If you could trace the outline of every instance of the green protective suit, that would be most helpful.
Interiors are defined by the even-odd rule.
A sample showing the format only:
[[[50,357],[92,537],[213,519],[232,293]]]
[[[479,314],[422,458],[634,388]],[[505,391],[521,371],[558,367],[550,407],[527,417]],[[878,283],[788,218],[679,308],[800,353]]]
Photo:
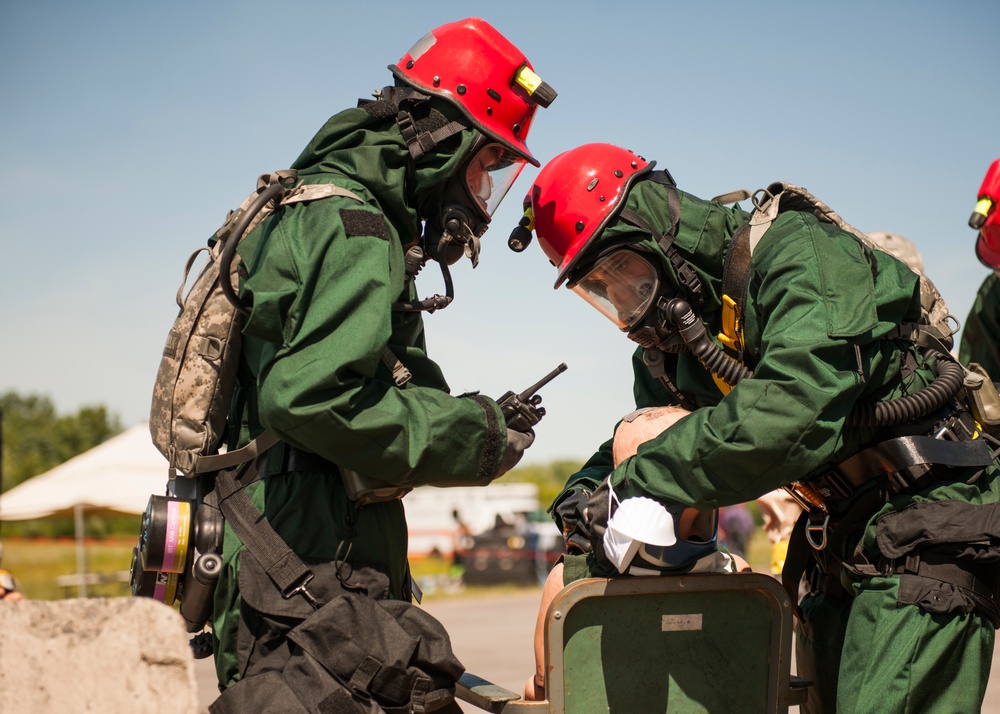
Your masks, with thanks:
[[[918,276],[886,253],[869,251],[850,235],[808,213],[782,212],[754,251],[745,313],[744,340],[746,358],[755,373],[725,396],[691,354],[666,355],[666,369],[674,384],[700,408],[643,446],[612,472],[611,439],[568,481],[563,494],[580,487],[592,490],[608,475],[619,498],[645,494],[703,509],[749,501],[778,487],[822,473],[889,435],[882,430],[845,427],[845,419],[856,402],[895,398],[914,391],[932,380],[933,370],[908,343],[883,338],[897,323],[919,319]],[[818,681],[803,712],[937,712],[978,711],[988,678],[994,631],[988,619],[978,614],[927,614],[916,606],[896,604],[896,576],[854,584],[855,599],[823,604],[824,595],[802,605],[808,617],[798,629],[798,670]],[[734,231],[750,217],[742,209],[711,203],[681,192],[679,225],[675,245],[701,278],[705,301],[700,313],[712,337],[721,331],[721,287],[724,258]],[[865,553],[874,561],[878,556],[874,526],[877,516],[915,501],[953,499],[982,505],[1000,501],[996,463],[972,485],[962,483],[971,474],[955,469],[954,480],[942,480],[918,495],[897,497],[872,514],[864,533]],[[664,235],[671,227],[665,186],[642,180],[629,192],[626,205]],[[626,242],[659,257],[665,273],[676,281],[674,272],[651,236],[622,220],[609,224],[588,255]],[[636,407],[669,405],[675,401],[642,363],[640,348],[633,357]],[[916,370],[904,379],[902,369],[907,353],[915,360]]]
[[[990,273],[985,279],[979,289],[973,306],[968,315],[962,329],[959,356],[962,363],[966,365],[973,362],[980,364],[994,381],[1000,381],[1000,280],[995,273]]]
[[[281,466],[288,444],[373,479],[398,486],[487,485],[496,475],[507,444],[502,413],[494,401],[478,395],[451,396],[442,372],[426,353],[421,314],[390,311],[392,303],[416,298],[415,286],[404,281],[404,252],[419,240],[421,226],[415,206],[428,198],[456,169],[480,135],[471,129],[420,160],[412,177],[406,175],[407,149],[393,119],[376,120],[360,108],[333,115],[292,166],[306,183],[333,183],[361,197],[365,204],[340,196],[286,206],[265,220],[239,246],[245,272],[239,294],[253,309],[245,326],[239,383],[232,410],[230,448],[242,445],[268,428],[284,442],[268,452],[267,477],[246,487],[251,499],[286,543],[305,561],[328,561],[346,554],[349,563],[371,565],[388,574],[390,597],[401,598],[408,583],[406,522],[402,503],[397,500],[359,507],[349,499],[335,469],[289,472]],[[227,523],[224,546],[224,570],[216,591],[213,621],[218,679],[223,689],[238,680],[245,670],[246,635],[240,624],[240,556],[244,547]],[[381,355],[387,346],[413,376],[403,387],[397,386]]]

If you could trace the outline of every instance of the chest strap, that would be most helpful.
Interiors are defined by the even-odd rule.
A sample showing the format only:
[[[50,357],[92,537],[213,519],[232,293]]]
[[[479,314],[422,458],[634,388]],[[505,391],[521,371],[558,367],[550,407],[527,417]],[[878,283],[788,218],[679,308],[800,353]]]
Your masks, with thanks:
[[[948,441],[928,436],[917,435],[900,437],[881,442],[856,454],[828,472],[809,480],[809,485],[828,503],[846,500],[861,487],[877,479],[888,478],[888,484],[896,494],[921,485],[933,465],[959,468],[986,467],[994,462],[993,451],[984,440]]]

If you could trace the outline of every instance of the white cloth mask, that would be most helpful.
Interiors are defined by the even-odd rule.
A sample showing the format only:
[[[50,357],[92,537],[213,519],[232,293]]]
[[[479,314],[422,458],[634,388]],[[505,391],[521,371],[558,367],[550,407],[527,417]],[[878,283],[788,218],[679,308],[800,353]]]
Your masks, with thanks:
[[[644,543],[660,546],[672,546],[678,541],[672,514],[660,503],[647,497],[634,497],[619,501],[612,488],[609,500],[609,520],[603,539],[604,552],[620,573],[624,573],[629,567],[640,546]],[[610,517],[611,501],[619,502],[618,510]]]

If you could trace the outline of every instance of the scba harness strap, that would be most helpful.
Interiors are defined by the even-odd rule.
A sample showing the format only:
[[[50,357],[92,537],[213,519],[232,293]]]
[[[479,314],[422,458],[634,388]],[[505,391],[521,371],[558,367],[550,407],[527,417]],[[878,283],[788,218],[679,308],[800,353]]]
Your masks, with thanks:
[[[749,284],[752,274],[751,263],[753,252],[779,214],[789,210],[811,213],[823,222],[832,223],[851,235],[871,251],[882,251],[868,236],[847,222],[836,212],[805,189],[786,182],[775,182],[753,194],[752,199],[755,208],[750,221],[735,232],[725,261],[723,279],[723,325],[729,328],[718,339],[737,352],[741,360],[743,347],[742,330]],[[954,331],[946,304],[933,283],[926,275],[920,274],[921,301],[923,317],[920,323],[903,323],[888,335],[885,339],[905,339],[923,347],[947,354],[952,348]],[[719,198],[724,201],[728,196]]]
[[[935,613],[962,612],[978,612],[988,618],[995,628],[1000,628],[1000,577],[996,567],[1000,559],[1000,503],[976,504],[953,500],[914,503],[880,517],[876,526],[876,540],[880,555],[874,563],[870,561],[859,543],[845,569],[856,578],[896,575],[900,578],[898,601],[902,604],[917,604],[925,611]]]
[[[797,603],[802,576],[806,574],[808,593],[843,600],[853,597],[850,581],[859,582],[875,577],[899,577],[897,600],[899,605],[916,605],[929,614],[979,613],[1000,630],[1000,579],[995,569],[1000,555],[1000,504],[975,505],[956,501],[922,502],[882,516],[875,527],[880,555],[871,561],[863,550],[860,538],[869,518],[863,516],[882,503],[875,491],[865,496],[834,526],[824,561],[817,560],[815,551],[807,544],[806,530],[809,514],[803,513],[793,531],[781,577],[782,585],[790,597],[797,616],[802,619]],[[842,555],[850,536],[860,540],[852,553]],[[921,538],[908,540],[901,533],[921,533]]]
[[[946,441],[933,437],[920,435],[894,438],[877,444],[856,454],[828,472],[809,480],[809,484],[827,503],[847,500],[853,493],[873,480],[885,478],[893,494],[920,490],[933,480],[933,466],[967,468],[977,467],[984,468],[994,463],[994,452],[984,440]]]

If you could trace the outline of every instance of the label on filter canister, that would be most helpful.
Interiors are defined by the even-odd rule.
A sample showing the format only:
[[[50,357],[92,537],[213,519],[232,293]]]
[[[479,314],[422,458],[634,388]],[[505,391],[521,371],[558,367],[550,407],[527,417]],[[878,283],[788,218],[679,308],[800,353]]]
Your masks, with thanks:
[[[152,597],[157,600],[167,605],[172,605],[176,598],[177,593],[178,575],[174,573],[161,572],[157,572]]]
[[[167,520],[161,571],[169,573],[183,573],[186,565],[191,519],[191,504],[187,501],[176,500],[167,502]]]

